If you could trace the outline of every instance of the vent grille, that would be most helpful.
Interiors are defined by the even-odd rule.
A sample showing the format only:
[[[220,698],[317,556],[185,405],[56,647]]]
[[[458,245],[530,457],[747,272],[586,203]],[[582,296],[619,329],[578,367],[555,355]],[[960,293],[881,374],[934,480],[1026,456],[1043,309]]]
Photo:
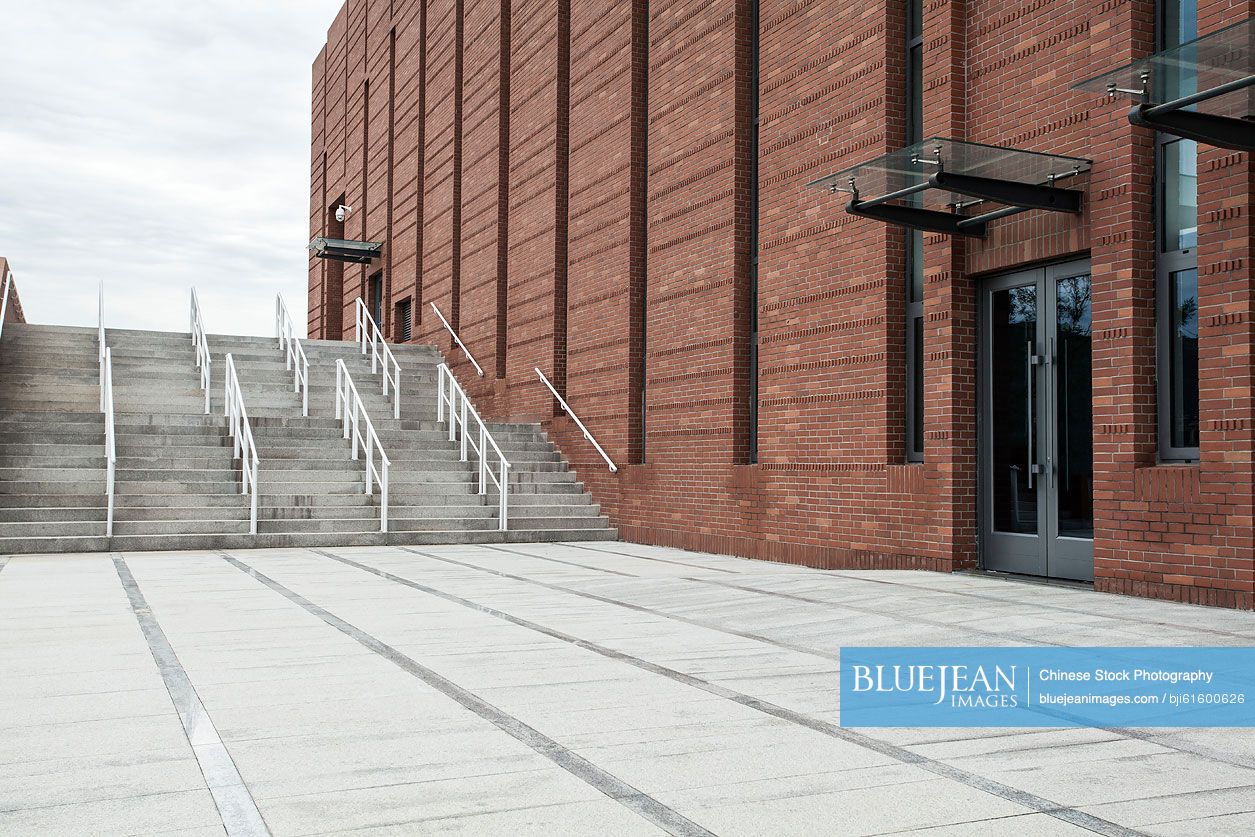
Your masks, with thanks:
[[[400,342],[410,342],[412,335],[412,305],[410,299],[407,299],[398,304],[398,319],[400,334]]]

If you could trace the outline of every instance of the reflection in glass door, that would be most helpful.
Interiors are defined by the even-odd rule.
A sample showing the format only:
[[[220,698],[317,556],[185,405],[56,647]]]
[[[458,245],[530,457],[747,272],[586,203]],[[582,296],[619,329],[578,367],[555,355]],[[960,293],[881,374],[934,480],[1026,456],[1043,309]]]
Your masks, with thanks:
[[[981,349],[981,524],[984,567],[1003,571],[1075,579],[1092,579],[1093,495],[1091,330],[1091,285],[1087,264],[1073,264],[1024,271],[989,281],[982,292]]]

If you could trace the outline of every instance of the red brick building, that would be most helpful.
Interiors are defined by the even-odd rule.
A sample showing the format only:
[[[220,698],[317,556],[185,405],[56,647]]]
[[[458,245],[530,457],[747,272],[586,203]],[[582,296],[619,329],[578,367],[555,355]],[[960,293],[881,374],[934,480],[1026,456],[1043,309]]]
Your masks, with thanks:
[[[390,339],[438,343],[485,415],[542,420],[626,539],[835,568],[989,569],[1093,580],[1100,590],[1242,608],[1255,606],[1255,297],[1253,289],[1255,165],[1249,153],[1131,125],[1130,100],[1072,86],[1157,51],[1247,21],[1255,3],[1242,0],[895,0],[879,3],[748,0],[347,0],[314,64],[311,235],[383,243],[379,257],[364,265],[310,258],[310,336],[349,336],[359,295],[375,308]],[[1090,161],[1056,185],[1080,193],[1080,213],[1031,210],[989,222],[984,236],[918,231],[845,211],[850,197],[807,185],[932,136]],[[546,373],[620,468],[613,473],[549,396],[533,367]],[[430,305],[436,303],[485,372],[482,378],[452,342]],[[1035,157],[1010,155],[1001,177],[1023,179]],[[1255,114],[1249,87],[1236,93],[1240,117]]]

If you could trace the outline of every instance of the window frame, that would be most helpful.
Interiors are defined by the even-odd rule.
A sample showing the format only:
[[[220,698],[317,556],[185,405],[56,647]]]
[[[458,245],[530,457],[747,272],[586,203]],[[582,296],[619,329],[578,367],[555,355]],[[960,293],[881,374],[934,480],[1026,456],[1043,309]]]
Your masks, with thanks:
[[[920,242],[919,250],[922,258],[922,232],[918,230],[906,230],[903,235],[904,253],[905,408],[905,428],[904,451],[907,463],[922,463],[925,457],[923,430],[924,423],[923,350],[923,260],[916,257],[916,240]],[[906,141],[909,145],[923,139],[923,27],[924,0],[906,0],[904,20],[906,39],[904,83]],[[916,269],[921,273],[920,291],[918,299],[912,299]],[[914,73],[918,65],[918,83]]]
[[[1171,385],[1173,378],[1171,343],[1172,339],[1171,284],[1173,275],[1184,270],[1198,270],[1197,239],[1194,247],[1166,250],[1167,233],[1166,190],[1167,184],[1166,149],[1171,143],[1188,141],[1169,134],[1155,133],[1154,149],[1153,203],[1155,276],[1156,390],[1157,440],[1158,457],[1161,462],[1198,462],[1201,458],[1201,446],[1178,446],[1173,444],[1173,389]],[[1168,10],[1172,0],[1157,0],[1155,7],[1156,49],[1163,49],[1176,45],[1166,29],[1169,22]]]

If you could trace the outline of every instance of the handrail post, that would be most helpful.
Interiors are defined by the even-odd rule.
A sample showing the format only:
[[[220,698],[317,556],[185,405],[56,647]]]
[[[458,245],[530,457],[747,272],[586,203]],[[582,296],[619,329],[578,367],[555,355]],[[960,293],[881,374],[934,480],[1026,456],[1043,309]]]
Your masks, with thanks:
[[[479,444],[480,458],[478,479],[479,481],[479,494],[483,495],[487,495],[487,457],[486,438],[487,432],[485,427],[481,421],[479,429]]]
[[[106,537],[112,537],[114,528],[116,453],[116,436],[113,404],[112,381],[112,360],[111,349],[106,347],[104,351],[102,398],[104,405],[106,459],[106,492],[107,498],[106,521]]]
[[[253,463],[253,468],[252,491],[250,509],[250,534],[255,536],[257,534],[258,502],[257,467],[257,463]]]
[[[460,421],[461,427],[461,461],[468,461],[467,444],[468,437],[467,426],[467,400],[463,394],[461,400],[461,417]]]
[[[443,422],[444,413],[444,369],[442,364],[437,370],[437,423]]]
[[[383,460],[381,478],[381,532],[386,534],[388,530],[389,477],[389,463],[385,457]]]
[[[448,377],[449,405],[449,442],[456,441],[457,420],[456,422],[456,407],[455,392],[456,382],[450,370]]]
[[[358,416],[355,404],[350,411],[351,431],[350,435],[352,452],[351,457],[355,462],[358,458],[358,438],[360,435],[360,430]]]
[[[509,464],[502,458],[500,466],[499,507],[499,531],[508,531],[508,514],[507,505],[508,489],[509,483],[508,478]]]
[[[394,368],[395,380],[393,384],[393,404],[394,420],[400,420],[400,385],[401,377],[399,363],[396,362],[394,357]]]

